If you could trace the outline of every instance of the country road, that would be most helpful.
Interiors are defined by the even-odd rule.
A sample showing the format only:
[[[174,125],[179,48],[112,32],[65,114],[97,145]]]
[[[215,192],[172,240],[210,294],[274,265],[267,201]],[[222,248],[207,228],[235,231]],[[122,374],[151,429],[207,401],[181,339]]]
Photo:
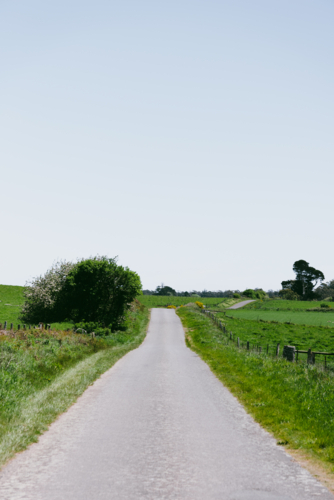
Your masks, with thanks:
[[[233,500],[334,500],[334,496],[286,454],[283,448],[250,417],[239,403],[212,373],[207,365],[185,345],[183,328],[174,310],[153,309],[147,338],[139,348],[129,353],[87,390],[77,403],[58,419],[41,438],[26,451],[16,456],[0,473],[0,496],[1,500]]]
[[[241,308],[246,305],[250,303],[256,301],[254,300],[248,300],[244,301],[237,303],[232,306],[226,309],[237,309]]]

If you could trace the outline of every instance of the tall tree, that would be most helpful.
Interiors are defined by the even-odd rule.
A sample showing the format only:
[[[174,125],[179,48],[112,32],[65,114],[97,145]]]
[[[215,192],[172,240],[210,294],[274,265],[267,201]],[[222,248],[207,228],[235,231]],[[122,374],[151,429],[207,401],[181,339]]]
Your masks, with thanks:
[[[295,272],[296,276],[295,280],[282,281],[282,286],[283,290],[289,289],[296,293],[303,300],[307,300],[311,299],[316,298],[316,294],[313,290],[316,285],[320,282],[320,283],[325,279],[324,275],[321,271],[316,269],[312,267],[304,260],[299,260],[294,263],[293,268],[294,273]]]

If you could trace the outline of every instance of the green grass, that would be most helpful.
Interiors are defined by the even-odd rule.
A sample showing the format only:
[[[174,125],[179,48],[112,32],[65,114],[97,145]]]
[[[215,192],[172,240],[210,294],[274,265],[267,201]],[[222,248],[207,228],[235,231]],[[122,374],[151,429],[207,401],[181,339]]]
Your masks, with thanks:
[[[228,307],[240,301],[239,299],[218,298],[208,297],[210,298],[198,297],[189,297],[167,296],[142,295],[137,297],[139,301],[147,307],[151,308],[158,307],[166,307],[169,305],[173,305],[177,307],[183,305],[190,303],[194,303],[197,301],[199,301],[211,308],[215,308],[216,306],[221,308]]]
[[[3,326],[5,321],[7,321],[7,328],[9,329],[12,322],[15,330],[20,324],[22,327],[23,321],[19,319],[19,318],[24,301],[24,295],[23,297],[24,287],[19,286],[0,285],[0,322]],[[74,326],[71,322],[64,322],[62,323],[56,323],[52,324],[52,328],[56,330],[65,330]]]
[[[68,408],[87,387],[122,356],[139,345],[144,340],[148,318],[148,310],[143,306],[137,305],[129,312],[127,321],[128,329],[123,332],[117,332],[107,337],[93,339],[87,335],[80,335],[69,332],[22,331],[10,336],[0,336],[0,465],[2,465],[17,452],[23,450],[32,442],[36,441],[38,437],[57,416]]]
[[[232,310],[228,312],[228,314],[237,318],[251,320],[255,321],[259,320],[270,321],[274,321],[282,323],[288,322],[300,325],[311,325],[323,327],[334,328],[334,314],[330,313],[314,312],[305,312],[281,310],[280,311],[272,310],[252,309],[254,310],[241,309],[239,310]]]
[[[290,363],[284,360],[239,349],[223,335],[210,319],[194,309],[180,308],[177,312],[187,330],[187,341],[189,346],[206,361],[216,375],[232,392],[259,423],[275,436],[279,444],[283,444],[292,449],[298,449],[330,466],[331,471],[334,472],[334,378],[332,372],[323,372],[315,367],[304,364]],[[235,327],[239,321],[231,319]]]
[[[276,322],[271,322],[257,321],[241,318],[235,315],[233,310],[225,313],[217,313],[217,317],[222,321],[228,331],[232,331],[236,338],[239,337],[241,341],[245,342],[249,341],[253,345],[261,346],[264,350],[268,344],[272,352],[274,348],[279,342],[282,347],[285,345],[294,345],[297,349],[306,350],[310,348],[314,351],[334,352],[334,329],[326,327],[318,327],[310,325],[305,325],[287,324]]]
[[[256,310],[279,311],[305,311],[308,309],[320,308],[321,304],[325,304],[328,306],[332,306],[334,312],[334,304],[327,301],[294,301],[275,299],[271,299],[269,300],[258,300],[247,305],[242,309],[247,310]]]

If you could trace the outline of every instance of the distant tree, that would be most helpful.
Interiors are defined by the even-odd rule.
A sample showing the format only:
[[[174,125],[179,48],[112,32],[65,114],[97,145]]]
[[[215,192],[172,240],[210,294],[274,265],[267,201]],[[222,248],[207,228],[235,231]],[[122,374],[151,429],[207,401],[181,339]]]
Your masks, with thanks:
[[[296,276],[295,280],[282,281],[282,290],[291,290],[297,294],[302,300],[311,300],[317,297],[317,295],[313,290],[316,285],[320,282],[321,283],[325,278],[322,272],[310,266],[307,262],[303,260],[299,260],[294,263],[293,268],[294,273],[295,272]]]
[[[322,283],[315,291],[319,298],[319,300],[330,299],[330,298],[334,300],[334,280],[332,280],[326,283]]]
[[[171,295],[169,296],[173,296],[176,295],[176,291],[172,288],[168,286],[164,286],[162,283],[162,285],[157,287],[155,291],[155,295],[166,296]]]
[[[265,298],[266,294],[262,289],[254,289],[256,290],[250,289],[248,289],[243,292],[242,291],[242,295],[252,299],[254,300],[258,299],[262,299]]]

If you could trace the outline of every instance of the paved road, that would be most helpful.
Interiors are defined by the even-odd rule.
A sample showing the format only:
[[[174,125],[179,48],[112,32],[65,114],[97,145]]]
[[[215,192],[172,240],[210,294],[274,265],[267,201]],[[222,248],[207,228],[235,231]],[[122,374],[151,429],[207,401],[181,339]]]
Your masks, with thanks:
[[[311,499],[334,500],[333,496],[305,470],[298,466],[270,436],[256,424],[224,386],[218,381],[204,362],[185,346],[183,329],[174,310],[154,309],[148,335],[141,347],[129,353],[87,390],[74,406],[57,420],[37,443],[11,461],[0,475],[0,500],[212,500],[307,500]]]
[[[248,300],[240,302],[236,304],[235,304],[232,306],[226,309],[238,309],[248,304],[249,303],[256,301],[254,300]]]

